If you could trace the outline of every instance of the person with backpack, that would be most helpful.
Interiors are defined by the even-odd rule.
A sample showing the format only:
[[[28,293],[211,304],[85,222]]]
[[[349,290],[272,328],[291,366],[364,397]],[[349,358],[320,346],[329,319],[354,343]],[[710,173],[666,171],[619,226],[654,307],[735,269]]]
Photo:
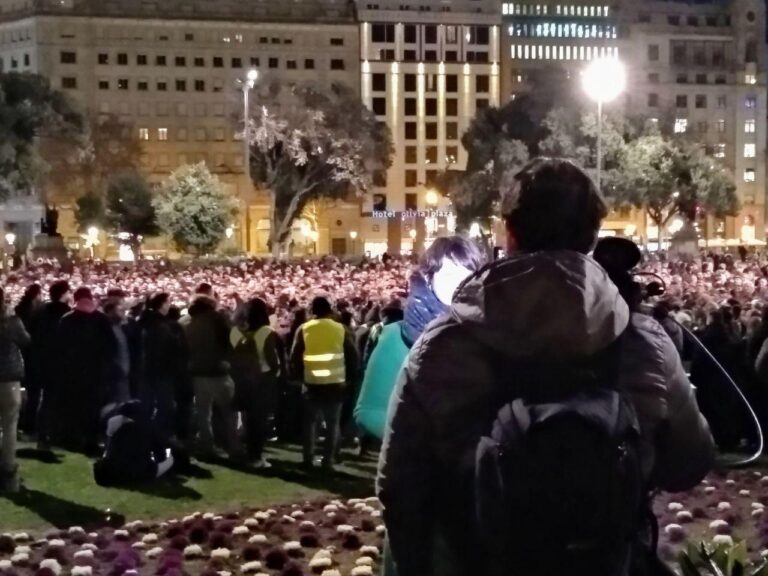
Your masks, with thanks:
[[[285,374],[284,363],[278,345],[279,336],[271,329],[267,305],[261,298],[254,298],[245,304],[245,319],[243,329],[236,327],[232,329],[233,351],[231,361],[231,372],[235,385],[235,406],[241,412],[246,438],[245,446],[248,458],[254,469],[267,469],[272,467],[264,457],[263,452],[270,431],[269,420],[276,405],[279,379]]]
[[[672,341],[652,317],[633,314],[606,273],[590,256],[607,209],[593,183],[583,171],[565,160],[535,159],[514,176],[505,174],[500,186],[509,257],[484,267],[458,287],[450,314],[432,323],[414,345],[394,393],[377,484],[395,562],[400,576],[448,576],[468,574],[510,574],[618,576],[649,573],[650,566],[661,568],[649,543],[649,490],[684,491],[696,485],[710,469],[716,448]]]

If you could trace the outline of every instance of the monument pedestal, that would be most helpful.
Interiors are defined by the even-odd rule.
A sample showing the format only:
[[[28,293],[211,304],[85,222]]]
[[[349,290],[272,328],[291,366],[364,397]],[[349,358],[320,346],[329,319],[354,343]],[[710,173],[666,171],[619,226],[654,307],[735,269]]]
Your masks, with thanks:
[[[50,236],[45,234],[39,234],[34,237],[30,250],[29,248],[31,262],[35,262],[39,259],[50,260],[57,260],[62,264],[68,262],[68,252],[64,244],[63,238],[59,235]]]
[[[669,252],[685,260],[694,259],[699,253],[698,234],[694,227],[690,222],[686,222],[682,229],[673,235]]]

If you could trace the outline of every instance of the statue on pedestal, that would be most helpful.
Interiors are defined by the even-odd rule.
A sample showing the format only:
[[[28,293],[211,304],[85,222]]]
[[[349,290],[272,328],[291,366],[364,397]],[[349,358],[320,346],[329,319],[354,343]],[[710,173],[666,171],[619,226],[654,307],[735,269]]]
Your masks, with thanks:
[[[45,210],[45,218],[40,220],[41,234],[51,237],[55,237],[59,236],[58,231],[58,225],[59,213],[55,206],[48,206],[46,203]]]

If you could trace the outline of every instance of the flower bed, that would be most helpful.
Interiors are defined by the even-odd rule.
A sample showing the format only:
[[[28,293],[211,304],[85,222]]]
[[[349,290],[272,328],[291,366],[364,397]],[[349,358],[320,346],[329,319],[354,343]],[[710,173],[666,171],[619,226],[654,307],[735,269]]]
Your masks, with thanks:
[[[328,576],[366,576],[377,573],[385,533],[378,500],[371,498],[314,502],[218,516],[211,513],[199,513],[162,523],[145,523],[137,519],[118,529],[105,529],[89,532],[79,527],[53,531],[40,536],[22,532],[0,536],[0,576],[56,576],[70,574],[74,576],[181,576],[189,575],[232,576],[242,574],[278,576],[298,576],[314,574]]]

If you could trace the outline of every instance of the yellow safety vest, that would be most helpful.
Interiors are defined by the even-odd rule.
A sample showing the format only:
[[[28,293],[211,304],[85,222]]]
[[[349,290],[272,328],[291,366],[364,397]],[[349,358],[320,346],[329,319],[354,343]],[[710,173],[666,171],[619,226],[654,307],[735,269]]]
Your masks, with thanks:
[[[345,384],[346,376],[344,353],[345,330],[342,324],[328,318],[311,320],[302,325],[302,331],[305,348],[303,357],[304,369],[304,381],[308,384],[324,385],[335,384]]]

